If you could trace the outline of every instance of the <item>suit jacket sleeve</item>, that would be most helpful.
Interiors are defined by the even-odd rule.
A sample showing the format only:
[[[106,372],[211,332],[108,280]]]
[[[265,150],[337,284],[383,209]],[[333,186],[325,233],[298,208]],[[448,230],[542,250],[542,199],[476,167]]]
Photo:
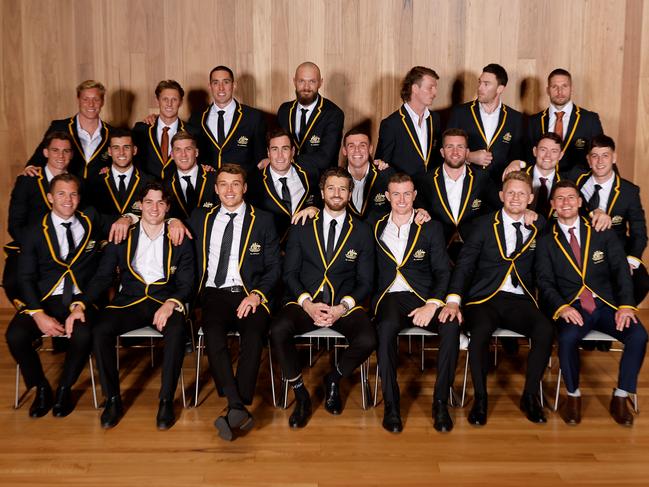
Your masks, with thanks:
[[[304,167],[310,166],[316,169],[321,173],[332,165],[333,161],[337,162],[339,152],[341,143],[344,120],[344,113],[339,109],[330,111],[331,115],[327,117],[322,133],[319,150],[312,152],[298,155],[295,159],[298,164]]]
[[[551,250],[553,243],[552,237],[549,235],[539,239],[536,251],[535,262],[535,266],[536,282],[543,308],[552,316],[563,306],[568,304],[560,293],[553,268],[551,256]]]
[[[448,293],[462,297],[466,291],[477,266],[484,242],[485,232],[483,228],[478,228],[479,225],[474,225],[467,239],[463,245],[459,255],[451,277]]]
[[[390,128],[388,119],[381,120],[377,146],[374,158],[382,160],[390,165],[393,158],[395,147],[395,134]]]
[[[180,253],[179,259],[177,264],[177,268],[174,274],[175,286],[175,292],[167,299],[173,299],[184,305],[186,303],[190,301],[194,288],[195,267],[193,243],[188,239],[184,239],[181,245],[174,250]]]
[[[451,270],[449,258],[446,249],[446,244],[444,240],[444,235],[442,227],[440,223],[433,221],[433,227],[431,235],[429,250],[430,264],[435,284],[428,299],[434,299],[444,302],[451,275]]]
[[[292,226],[289,230],[283,269],[284,277],[284,281],[289,295],[298,298],[304,293],[308,291],[300,278],[300,274],[302,267],[303,256],[302,255],[301,235],[303,228],[296,226]],[[312,221],[309,219],[305,225],[310,225]]]
[[[24,233],[30,222],[27,221],[29,216],[30,196],[27,186],[26,176],[17,177],[16,183],[11,194],[8,215],[8,231],[12,238],[17,241],[21,241]]]
[[[18,283],[21,296],[26,305],[26,309],[31,310],[36,310],[41,309],[40,293],[37,285],[38,279],[38,254],[37,229],[34,225],[25,235],[18,261]]]
[[[374,239],[370,226],[361,222],[361,250],[356,266],[356,284],[350,296],[356,301],[357,305],[363,302],[369,297],[373,287],[375,259],[374,250],[375,252]]]
[[[264,235],[264,271],[263,275],[254,288],[264,294],[267,298],[273,294],[274,289],[280,278],[281,274],[280,254],[279,241],[272,217],[268,221]]]
[[[640,260],[642,259],[642,255],[647,245],[647,230],[644,210],[643,210],[639,194],[639,189],[633,186],[631,196],[631,203],[628,212],[627,217],[629,224],[629,235],[627,249],[626,247],[627,254]]]
[[[616,306],[636,307],[633,289],[633,283],[626,258],[625,252],[621,242],[612,230],[606,230],[606,234],[609,259],[609,267],[611,271],[611,276],[614,280],[615,285],[613,287],[616,299]]]

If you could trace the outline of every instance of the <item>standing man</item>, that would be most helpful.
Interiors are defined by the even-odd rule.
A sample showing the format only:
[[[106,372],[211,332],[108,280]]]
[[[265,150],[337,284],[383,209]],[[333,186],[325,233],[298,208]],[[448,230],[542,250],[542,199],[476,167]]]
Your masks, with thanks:
[[[579,217],[579,212],[582,202],[579,191],[572,181],[566,180],[556,183],[552,193],[552,205],[559,218],[550,232],[540,239],[537,251],[536,271],[541,300],[557,324],[560,365],[569,396],[562,410],[563,420],[569,424],[578,424],[581,420],[581,393],[579,387],[579,343],[593,329],[612,336],[624,344],[624,350],[620,364],[618,383],[610,402],[610,413],[616,422],[625,426],[633,425],[633,417],[627,406],[628,394],[636,392],[638,376],[646,350],[647,332],[637,318],[633,292],[633,286],[629,273],[625,252],[619,240],[612,231],[594,232],[587,220]]]
[[[323,80],[318,66],[311,62],[304,62],[297,67],[293,81],[295,87],[296,99],[292,101],[287,101],[280,106],[277,113],[278,124],[291,134],[296,148],[296,161],[301,167],[316,170],[320,174],[327,168],[338,165],[338,157],[344,123],[344,112],[331,101],[323,97],[319,93]]]
[[[377,318],[378,349],[377,354],[385,405],[383,426],[387,431],[397,433],[402,431],[399,387],[397,381],[398,350],[397,339],[400,330],[415,325],[440,334],[440,341],[433,406],[434,429],[441,432],[450,432],[454,425],[448,411],[449,390],[453,383],[459,348],[459,322],[455,319],[443,324],[436,318],[444,304],[444,299],[451,273],[450,265],[440,223],[431,221],[420,225],[416,223],[413,205],[417,192],[411,177],[404,174],[395,174],[390,179],[386,195],[392,211],[378,220],[374,225],[378,275],[377,286],[372,307]]]
[[[266,125],[262,114],[259,110],[240,103],[233,97],[236,87],[233,71],[225,66],[216,66],[209,74],[209,89],[212,96],[213,102],[203,113],[195,113],[191,115],[189,123],[198,133],[198,146],[201,156],[201,162],[218,169],[223,163],[232,163],[240,165],[246,170],[247,174],[252,174],[260,161],[266,157],[265,139]]]
[[[375,330],[362,306],[372,291],[374,268],[374,244],[369,226],[348,213],[346,209],[352,190],[352,178],[344,168],[328,168],[321,177],[320,186],[325,208],[314,218],[309,218],[307,225],[293,225],[289,232],[283,275],[288,304],[277,314],[271,326],[271,340],[273,351],[296,398],[295,408],[289,419],[289,426],[302,429],[308,422],[312,411],[310,396],[303,381],[294,336],[328,326],[345,336],[349,345],[340,358],[338,364],[324,377],[325,397],[325,410],[334,415],[341,414],[340,380],[351,376],[356,368],[364,362],[376,346]]]
[[[436,96],[439,76],[434,70],[421,66],[415,66],[407,73],[402,82],[401,89],[401,97],[404,103],[399,109],[381,121],[376,154],[376,159],[383,161],[398,171],[403,172],[411,176],[421,175],[438,165],[438,151],[441,129],[439,114],[429,110]]]
[[[194,212],[189,223],[194,234],[200,275],[199,292],[203,318],[202,327],[205,334],[205,348],[214,382],[223,389],[228,401],[227,413],[214,422],[221,438],[231,441],[235,430],[249,430],[254,424],[252,416],[246,408],[253,400],[263,345],[268,332],[271,305],[281,273],[279,246],[272,215],[245,203],[244,198],[247,188],[244,170],[239,165],[225,164],[216,172],[216,191],[222,203],[209,210],[201,208]],[[228,333],[231,329],[238,331],[241,339],[236,378],[233,372],[232,361],[228,347]]]
[[[571,100],[572,90],[572,76],[566,69],[556,68],[548,76],[546,91],[550,101],[549,107],[530,117],[528,124],[528,139],[534,148],[542,135],[548,132],[556,133],[562,140],[561,148],[564,155],[561,160],[560,169],[561,174],[570,174],[574,169],[587,170],[586,156],[590,140],[595,136],[603,134],[603,130],[598,114],[577,105]]]
[[[477,99],[452,108],[447,128],[460,128],[466,131],[469,137],[469,151],[468,162],[478,167],[488,170],[493,181],[500,186],[505,168],[514,160],[519,161],[524,158],[525,150],[525,141],[522,114],[509,106],[502,103],[501,98],[508,81],[507,71],[501,66],[493,63],[485,66],[478,80]]]
[[[504,206],[502,210],[482,217],[475,222],[475,226],[463,246],[452,275],[446,307],[440,312],[440,321],[444,322],[449,318],[464,319],[471,336],[469,347],[469,360],[475,395],[474,403],[468,417],[469,424],[485,425],[487,421],[488,404],[487,391],[487,375],[489,368],[489,345],[493,332],[500,327],[510,329],[531,339],[531,349],[529,353],[524,391],[519,406],[530,422],[545,423],[546,419],[539,398],[539,385],[550,355],[553,337],[553,326],[538,309],[534,296],[533,268],[537,238],[542,227],[543,220],[540,216],[536,223],[524,226],[524,214],[533,197],[530,178],[527,174],[517,171],[506,175],[500,196]],[[458,311],[463,303],[463,312]]]

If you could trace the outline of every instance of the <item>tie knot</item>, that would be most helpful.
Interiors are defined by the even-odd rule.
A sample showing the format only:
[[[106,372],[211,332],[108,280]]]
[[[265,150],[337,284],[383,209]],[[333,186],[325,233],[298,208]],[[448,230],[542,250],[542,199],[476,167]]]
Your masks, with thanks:
[[[67,230],[71,228],[72,222],[62,222],[61,225],[67,229],[65,230]]]
[[[225,110],[218,110],[218,112],[217,112],[219,117],[223,117],[225,112]]]
[[[226,215],[231,219],[229,220],[233,220],[237,215],[237,213],[226,213]]]
[[[512,225],[514,226],[516,230],[520,230],[520,228],[522,224],[521,222],[513,222]]]
[[[287,181],[287,177],[281,177],[279,178],[278,178],[280,182],[284,185],[285,185]]]
[[[575,230],[576,228],[574,226],[569,229],[569,234],[573,237],[575,237]]]
[[[603,187],[599,184],[595,184],[594,187],[595,191],[597,191],[597,192],[601,190],[602,188]]]
[[[120,174],[122,175],[118,175],[118,177],[122,182],[126,177],[126,175],[124,174]]]
[[[301,108],[301,111],[305,116],[308,111],[308,109],[306,108]]]
[[[547,178],[543,177],[540,177],[539,179],[542,185],[545,186],[547,182]]]
[[[337,225],[337,220],[333,219],[332,219],[330,223],[330,227],[335,228]]]
[[[162,128],[163,132],[163,133],[167,133],[169,131],[170,127],[166,126]]]
[[[564,114],[564,112],[562,111],[558,111],[556,112],[556,116],[558,119],[562,119],[562,118]]]
[[[191,182],[191,176],[187,176],[189,175],[185,176],[180,177],[187,182],[189,185]]]

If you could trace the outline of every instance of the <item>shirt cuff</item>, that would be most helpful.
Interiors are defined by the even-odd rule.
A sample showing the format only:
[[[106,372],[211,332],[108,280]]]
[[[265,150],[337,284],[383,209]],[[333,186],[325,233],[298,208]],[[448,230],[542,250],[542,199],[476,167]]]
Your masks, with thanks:
[[[449,294],[446,298],[446,303],[455,303],[459,305],[461,304],[461,296],[460,296],[456,294]]]
[[[346,296],[341,299],[341,302],[345,302],[348,306],[349,311],[350,310],[354,308],[356,304],[355,299],[350,296]]]
[[[37,313],[41,312],[45,312],[44,311],[43,309],[35,309],[33,310],[25,310],[23,311],[31,316],[32,316]]]
[[[305,292],[298,297],[297,302],[299,306],[303,306],[304,301],[307,299],[308,299],[312,300],[312,296],[308,293]]]
[[[69,307],[69,311],[73,311],[74,307],[77,306],[81,307],[82,311],[85,311],[86,307],[84,303],[80,301],[75,301],[71,303]]]
[[[127,217],[131,220],[131,224],[136,224],[139,222],[140,218],[136,215],[134,213],[130,213],[130,212],[122,215],[122,217]]]
[[[174,298],[168,298],[165,302],[172,302],[177,305],[174,309],[179,312],[184,314],[185,312],[185,307],[183,303],[178,300]]]
[[[627,256],[627,261],[629,264],[633,269],[637,269],[642,263],[642,261],[632,256]]]
[[[435,304],[440,307],[444,306],[445,303],[441,300],[433,298],[426,300],[426,304]]]

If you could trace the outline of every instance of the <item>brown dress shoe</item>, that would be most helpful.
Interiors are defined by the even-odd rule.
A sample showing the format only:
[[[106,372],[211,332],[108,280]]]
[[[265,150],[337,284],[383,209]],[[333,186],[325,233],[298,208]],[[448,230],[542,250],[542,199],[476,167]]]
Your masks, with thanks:
[[[569,425],[578,425],[581,421],[581,403],[582,405],[581,397],[567,396],[567,399],[563,406],[561,416],[565,423]]]
[[[616,422],[621,425],[626,426],[633,426],[633,416],[629,409],[627,405],[627,397],[620,397],[613,395],[611,399],[610,406],[610,411],[611,415]]]

